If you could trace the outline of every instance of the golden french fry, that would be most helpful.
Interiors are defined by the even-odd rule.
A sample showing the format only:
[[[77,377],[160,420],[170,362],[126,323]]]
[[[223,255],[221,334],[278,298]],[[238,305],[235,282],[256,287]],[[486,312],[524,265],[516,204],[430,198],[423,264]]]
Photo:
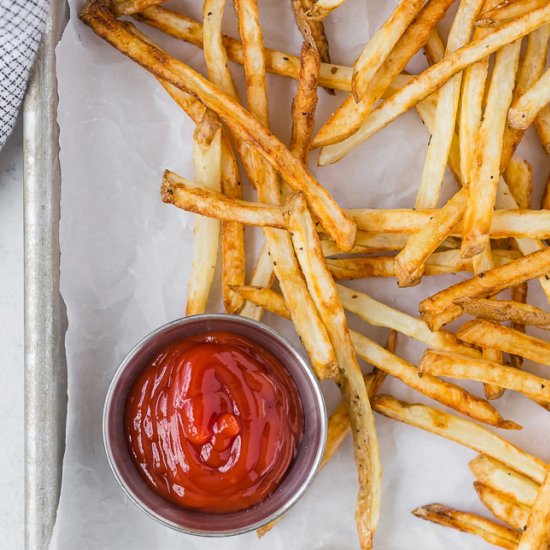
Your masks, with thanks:
[[[522,530],[525,526],[530,511],[530,507],[520,503],[510,496],[482,483],[475,482],[474,487],[481,501],[484,505],[494,516],[515,529]]]
[[[512,128],[523,129],[527,129],[534,121],[537,115],[550,101],[550,69],[547,69],[543,74],[538,81],[533,84],[510,108],[508,116],[509,122]]]
[[[128,15],[137,13],[151,6],[155,6],[164,2],[167,0],[107,0],[106,3],[116,16]]]
[[[439,20],[441,20],[452,3],[452,0],[436,0],[427,3],[415,20],[400,38],[381,67],[377,71],[375,76],[370,83],[365,96],[357,103],[351,93],[318,132],[313,142],[314,148],[336,143],[357,131],[374,106],[404,69],[411,58],[429,38],[430,34]]]
[[[370,83],[378,70],[385,61],[393,48],[422,7],[423,0],[401,0],[390,16],[370,39],[355,62],[352,80],[352,91],[356,101],[359,102],[364,96]]]
[[[464,297],[478,298],[496,295],[503,290],[522,283],[530,279],[542,276],[550,272],[550,249],[544,249],[514,260],[510,263],[499,266],[492,270],[480,274],[468,280],[459,283],[437,293],[433,296],[424,300],[420,304],[420,312],[432,330],[436,330],[461,315],[462,309],[453,303],[456,299]]]
[[[338,280],[351,280],[374,277],[396,277],[395,256],[371,256],[369,257],[327,258],[327,263],[334,277]],[[472,259],[461,259],[460,250],[455,249],[434,253],[428,259],[425,265],[424,275],[439,275],[473,270]],[[515,250],[494,250],[495,264],[500,265],[508,263],[518,258],[520,254]]]
[[[352,149],[365,141],[440,87],[450,78],[468,66],[488,56],[494,52],[532,32],[550,21],[550,4],[504,25],[484,39],[471,42],[445,58],[422,73],[401,90],[373,110],[356,133],[339,143],[323,147],[318,163],[322,166],[336,162],[341,159]]]
[[[416,509],[412,512],[415,516],[430,522],[455,529],[470,534],[479,536],[491,544],[510,550],[515,550],[520,537],[519,532],[491,521],[476,514],[456,510],[440,504],[431,504]]]
[[[543,148],[547,155],[550,155],[550,107],[546,106],[539,112],[535,119],[535,127],[540,141]]]
[[[425,430],[463,445],[497,460],[541,484],[546,473],[546,464],[540,459],[522,450],[484,427],[470,421],[431,407],[399,401],[388,395],[379,395],[372,398],[372,405],[374,410],[388,417]]]
[[[532,166],[524,159],[513,157],[512,156],[504,174],[507,183],[513,196],[518,204],[520,209],[530,209],[531,197],[533,184],[532,179]]]
[[[379,516],[381,491],[381,470],[377,437],[373,415],[360,368],[357,362],[345,316],[334,282],[326,266],[317,232],[302,194],[295,194],[290,197],[285,210],[285,216],[296,253],[313,299],[324,323],[334,348],[341,373],[339,377],[340,385],[348,406],[355,446],[355,453],[359,479],[359,492],[356,516],[359,537],[362,548],[370,548]]]
[[[511,291],[511,300],[523,305],[527,304],[528,286],[527,282],[512,288]],[[523,359],[520,355],[511,354],[510,359],[511,365],[517,368],[521,368],[523,363]],[[512,328],[524,333],[526,332],[526,327],[524,323],[516,322],[512,322]]]
[[[183,63],[170,56],[155,46],[142,40],[129,31],[127,25],[116,20],[111,12],[98,0],[95,0],[85,6],[80,13],[81,19],[99,35],[120,51],[159,77],[195,95],[208,107],[217,113],[238,137],[258,149],[262,154],[281,174],[290,186],[303,192],[316,215],[322,220],[324,229],[344,249],[349,249],[353,246],[356,230],[355,226],[329,194],[277,138],[237,102]]]
[[[540,485],[532,480],[528,477],[515,471],[499,461],[485,455],[480,455],[470,461],[469,466],[477,482],[492,488],[497,491],[508,496],[521,504],[531,507],[538,492]]]
[[[490,321],[499,322],[504,322],[511,321],[517,324],[535,326],[541,329],[550,330],[550,313],[544,311],[534,306],[524,303],[508,300],[491,300],[480,298],[472,298],[464,297],[456,299],[454,303],[458,305],[463,309],[465,313]]]
[[[502,2],[498,5],[491,9],[484,11],[476,22],[476,25],[483,27],[493,27],[526,14],[534,10],[546,5],[546,0],[507,0]]]
[[[314,4],[307,13],[307,17],[311,19],[316,21],[320,21],[327,17],[330,13],[343,4],[347,0],[315,0]]]
[[[517,546],[517,550],[531,550],[538,549],[545,550],[550,542],[550,471],[547,471],[546,476],[538,493],[529,515],[520,540]]]
[[[145,10],[135,15],[136,19],[161,30],[167,34],[176,38],[190,43],[199,48],[203,47],[203,39],[202,24],[180,13],[169,10],[160,6],[156,6]],[[287,53],[266,48],[264,52],[266,64],[266,70],[271,73],[299,80],[300,62],[298,57]],[[352,68],[323,62],[320,68],[320,85],[338,90],[351,91],[351,82]],[[223,35],[223,43],[231,60],[237,63],[244,64],[244,59],[242,45],[239,41],[231,37]]]
[[[477,137],[475,152],[469,178],[469,200],[464,214],[463,227],[463,238],[461,250],[463,257],[472,257],[481,253],[488,244],[491,221],[495,205],[500,171],[504,130],[506,123],[507,112],[512,99],[521,46],[520,40],[506,46],[496,54],[484,115]]]
[[[545,209],[550,209],[550,173],[549,173],[546,184],[543,196],[541,202],[541,207]]]
[[[462,79],[462,73],[458,73],[447,81],[439,90],[435,118],[415,205],[417,209],[428,208],[435,208],[438,203],[444,175],[446,169],[452,141],[454,136]],[[446,48],[445,55],[450,55],[469,42],[475,19],[482,5],[485,0],[467,0],[461,2],[450,30]]]
[[[194,227],[194,253],[188,287],[186,310],[186,315],[200,314],[205,312],[208,299],[216,267],[218,252],[220,224],[218,220],[196,215]],[[213,138],[210,138],[211,128],[199,124],[195,131],[193,156],[195,177],[199,185],[211,189],[215,192],[219,192],[221,188],[221,128],[217,129]]]
[[[483,359],[477,359],[443,351],[427,350],[423,356],[418,369],[422,372],[429,373],[435,376],[443,376],[460,379],[475,380],[488,384],[492,384],[521,393],[535,400],[550,402],[550,380],[545,379],[512,367],[490,362]]]
[[[478,320],[468,322],[460,328],[457,334],[458,338],[472,344],[484,347],[488,347],[508,353],[519,355],[528,359],[550,366],[550,343],[540,339],[521,332],[515,329],[478,319]]]
[[[539,79],[543,72],[546,65],[548,46],[550,35],[550,25],[545,25],[527,36],[525,54],[518,73],[517,83],[514,93],[514,101],[520,97]],[[503,150],[501,162],[501,173],[505,170],[517,147],[523,138],[525,131],[512,128],[507,124],[504,134]]]
[[[430,65],[434,65],[443,59],[445,52],[445,45],[436,26],[433,31],[432,31],[428,40],[424,46],[424,52]]]
[[[358,231],[356,241],[354,247],[347,253],[352,254],[368,254],[378,252],[392,251],[401,250],[405,245],[409,237],[405,234],[393,233],[388,233],[368,232]],[[333,241],[322,238],[321,242],[324,254],[326,257],[342,255],[343,253]],[[453,248],[456,248],[456,243],[453,243]],[[445,244],[451,244],[448,240]]]

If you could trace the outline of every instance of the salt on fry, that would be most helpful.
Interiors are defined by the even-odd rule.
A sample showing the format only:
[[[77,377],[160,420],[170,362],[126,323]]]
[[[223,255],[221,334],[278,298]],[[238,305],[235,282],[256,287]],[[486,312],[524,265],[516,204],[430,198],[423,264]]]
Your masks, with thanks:
[[[458,338],[471,344],[496,349],[508,353],[519,355],[536,362],[550,366],[550,343],[540,339],[521,332],[515,329],[478,319],[479,320],[470,321],[461,327],[457,333]]]
[[[347,253],[352,254],[368,254],[378,252],[392,251],[401,250],[405,245],[409,237],[405,234],[393,233],[388,233],[368,232],[358,231],[356,241],[353,248]],[[325,257],[342,255],[343,253],[332,240],[322,238],[321,243]]]
[[[323,148],[319,160],[321,166],[334,163],[341,159],[355,147],[359,145],[432,93],[453,76],[468,66],[490,55],[504,46],[513,42],[532,32],[550,21],[550,6],[546,6],[504,25],[484,39],[473,41],[423,72],[412,80],[409,84],[373,110],[355,134],[340,142]]]
[[[516,471],[525,475],[536,482],[542,483],[546,472],[546,464],[540,459],[522,450],[484,427],[449,413],[421,404],[413,404],[397,400],[389,395],[377,395],[372,400],[373,409],[381,414],[388,417],[430,432],[463,445],[502,462]]]
[[[530,279],[543,276],[550,272],[550,249],[544,249],[522,257],[489,271],[480,274],[468,280],[459,283],[437,293],[433,296],[424,300],[420,304],[420,312],[432,330],[436,330],[460,315],[462,311],[460,307],[454,304],[455,300],[463,297],[478,298],[496,295],[502,290],[522,283]]]
[[[374,34],[364,48],[354,64],[354,71],[352,79],[352,91],[357,103],[363,98],[371,81],[390,53],[393,48],[422,7],[423,0],[401,0],[390,16]]]
[[[412,513],[417,517],[436,524],[451,528],[480,537],[491,544],[510,550],[515,550],[520,536],[518,532],[502,525],[494,522],[476,514],[465,512],[450,508],[441,504],[431,504],[415,509]]]
[[[546,549],[550,541],[550,471],[547,470],[546,476],[540,488],[530,513],[527,519],[527,523],[524,529],[519,542],[517,546],[517,550],[523,550]]]
[[[315,226],[302,195],[294,194],[287,203],[285,215],[296,253],[313,299],[324,323],[334,348],[340,369],[339,384],[347,403],[355,446],[355,454],[359,479],[359,491],[356,517],[359,536],[362,548],[371,548],[379,515],[381,491],[381,468],[379,458],[378,442],[373,415],[360,368],[357,362],[344,312],[332,277],[327,269]]]
[[[491,221],[496,200],[505,125],[507,112],[512,99],[521,46],[521,40],[506,46],[496,54],[484,115],[477,137],[474,156],[469,177],[469,199],[464,213],[463,228],[463,238],[461,250],[464,257],[472,257],[481,253],[488,244]]]
[[[448,352],[428,350],[423,355],[419,368],[421,372],[429,373],[435,376],[442,376],[466,380],[476,380],[488,384],[492,384],[521,393],[535,400],[550,402],[550,381],[515,368],[484,360],[471,358]]]
[[[511,107],[508,115],[509,123],[512,128],[523,129],[527,129],[534,121],[537,115],[550,101],[550,69],[547,69],[543,74],[538,81],[533,84]]]

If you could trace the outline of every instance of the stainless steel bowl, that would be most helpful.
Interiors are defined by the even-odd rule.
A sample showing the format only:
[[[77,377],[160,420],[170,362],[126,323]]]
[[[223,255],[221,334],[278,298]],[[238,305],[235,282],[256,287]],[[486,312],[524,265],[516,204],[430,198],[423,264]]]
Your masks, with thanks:
[[[320,465],[325,445],[327,428],[326,408],[320,386],[311,369],[300,353],[284,338],[268,326],[236,315],[209,314],[194,316],[175,321],[161,327],[148,335],[133,348],[122,362],[114,376],[107,394],[104,411],[103,424],[104,445],[111,468],[119,484],[137,506],[161,523],[176,530],[191,534],[205,536],[226,536],[239,534],[256,529],[280,516],[299,500],[313,479]],[[134,466],[127,447],[123,426],[123,414],[128,391],[138,374],[159,350],[170,343],[194,335],[212,331],[224,331],[243,336],[266,348],[282,362],[294,380],[301,398],[304,416],[304,434],[296,457],[278,488],[264,501],[246,510],[224,514],[203,513],[182,508],[160,497],[145,483]]]

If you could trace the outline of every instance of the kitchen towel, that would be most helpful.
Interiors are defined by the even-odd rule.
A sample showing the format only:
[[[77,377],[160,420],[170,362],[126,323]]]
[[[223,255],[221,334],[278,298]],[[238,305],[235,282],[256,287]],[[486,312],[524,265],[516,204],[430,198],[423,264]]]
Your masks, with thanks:
[[[0,149],[2,148],[14,125],[27,87],[28,76],[36,54],[45,25],[49,3],[48,0],[0,0]]]

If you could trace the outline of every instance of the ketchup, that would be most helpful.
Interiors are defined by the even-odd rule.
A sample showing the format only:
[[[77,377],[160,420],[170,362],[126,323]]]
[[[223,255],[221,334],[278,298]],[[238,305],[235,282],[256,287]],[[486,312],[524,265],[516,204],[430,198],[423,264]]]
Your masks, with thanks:
[[[162,349],[143,370],[131,387],[125,406],[124,420],[127,443],[134,464],[147,484],[159,495],[180,506],[204,512],[225,513],[246,509],[262,501],[274,491],[284,477],[298,450],[303,432],[303,418],[301,401],[294,382],[279,360],[264,348],[247,339],[232,333],[213,332],[194,336],[171,344]]]

